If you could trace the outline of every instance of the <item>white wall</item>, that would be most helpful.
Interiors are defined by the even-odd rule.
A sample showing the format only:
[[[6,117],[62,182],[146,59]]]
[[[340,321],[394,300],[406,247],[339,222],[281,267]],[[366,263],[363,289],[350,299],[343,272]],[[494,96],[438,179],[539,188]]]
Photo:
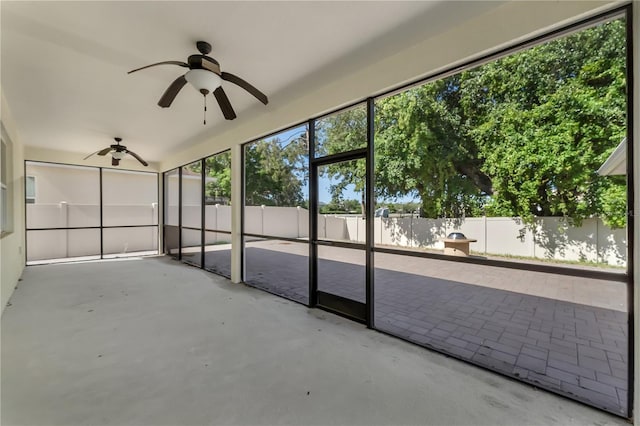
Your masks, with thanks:
[[[394,218],[376,218],[374,226],[375,232],[375,243],[401,247],[418,247],[436,249],[444,249],[443,240],[449,233],[457,231],[464,233],[468,238],[478,240],[470,244],[470,249],[477,253],[572,261],[599,262],[617,266],[625,266],[627,258],[627,244],[626,229],[611,229],[600,220],[595,218],[585,219],[580,226],[572,226],[557,217],[538,218],[535,226],[526,226],[519,218],[499,217],[482,217],[459,219]],[[362,230],[355,234],[355,224],[363,222],[360,218],[344,218],[348,222],[349,240],[364,241]]]
[[[28,261],[95,255],[100,255],[100,231],[96,229],[79,229],[77,230],[48,230],[28,231],[27,236]],[[72,226],[99,226],[100,206],[72,205],[64,203],[60,204],[27,204],[27,225],[31,228],[56,228]],[[105,228],[103,232],[103,248],[104,254],[126,253],[144,251],[153,251],[158,249],[158,227],[142,227],[140,228]],[[108,226],[129,225],[158,225],[157,205],[151,203],[147,205],[104,206],[104,224]]]
[[[518,256],[532,258],[605,263],[616,266],[625,266],[627,258],[626,229],[611,229],[598,219],[585,219],[579,227],[570,225],[559,218],[554,217],[538,218],[535,226],[527,226],[519,218],[501,217],[487,217],[456,219],[409,218],[374,218],[374,243],[405,248],[426,248],[440,250],[444,248],[443,240],[449,233],[457,231],[465,234],[468,238],[478,240],[470,245],[471,250],[479,254]],[[245,211],[245,233],[291,238],[308,238],[308,210],[297,207],[246,206]],[[366,222],[359,216],[318,215],[318,237],[322,238],[364,243]],[[221,211],[229,212],[230,206],[219,206]],[[215,219],[215,212],[206,213]]]
[[[182,180],[182,201],[183,205],[201,205],[202,189],[202,180],[200,176],[183,175]],[[175,182],[171,182],[172,184]]]
[[[28,232],[27,239],[28,254],[27,261],[35,261],[90,256],[100,256],[100,233],[99,229],[79,229],[75,230],[47,230]]]
[[[231,222],[231,206],[225,205],[205,205],[205,227],[214,230],[231,232],[232,223]],[[183,226],[187,226],[197,228],[201,228],[201,206],[183,206]],[[182,246],[199,246],[201,242],[200,232],[192,230],[183,230],[182,237]],[[230,241],[231,237],[227,234],[211,232],[206,232],[205,237],[206,244],[210,244],[221,241]]]
[[[103,169],[103,205],[148,205],[158,201],[158,187],[157,183],[158,175],[151,173],[133,172],[114,169]]]
[[[291,238],[305,237],[309,234],[301,234],[302,231],[308,230],[308,211],[299,207],[281,207],[259,206],[245,206],[245,218],[244,229],[245,233],[249,233],[284,237]],[[304,225],[305,220],[307,225]]]
[[[1,106],[0,113],[0,120],[12,142],[13,148],[12,152],[13,160],[13,176],[9,177],[13,186],[13,232],[0,239],[0,308],[3,312],[12,294],[24,267],[25,262],[24,251],[25,244],[24,239],[24,231],[25,227],[24,218],[24,149],[7,103],[0,89]]]
[[[178,226],[179,222],[179,215],[178,211],[179,199],[179,175],[176,173],[169,175],[167,179],[163,181],[164,189],[162,193],[166,196],[165,203],[164,224],[174,226]]]
[[[99,205],[100,197],[100,184],[99,169],[95,168],[61,165],[42,163],[28,163],[26,167],[26,172],[28,176],[34,176],[36,180],[36,202],[39,204],[55,204],[64,201],[70,204],[83,205]]]
[[[201,227],[201,194],[202,190],[201,183],[201,179],[197,176],[184,175],[182,178],[182,226],[197,227]],[[178,214],[179,194],[179,176],[177,173],[169,176],[167,184],[167,209],[165,219],[167,225],[178,226],[179,212]]]

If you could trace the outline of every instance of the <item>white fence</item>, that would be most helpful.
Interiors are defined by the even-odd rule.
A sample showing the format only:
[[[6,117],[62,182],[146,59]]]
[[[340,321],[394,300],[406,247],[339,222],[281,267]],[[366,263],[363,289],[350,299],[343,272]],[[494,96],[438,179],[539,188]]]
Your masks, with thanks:
[[[442,240],[453,231],[462,232],[469,238],[478,240],[469,247],[474,253],[489,255],[502,255],[566,261],[598,262],[618,266],[625,266],[627,257],[626,229],[610,229],[598,218],[585,219],[579,227],[569,225],[566,221],[556,217],[537,218],[535,226],[527,226],[519,218],[497,217],[487,217],[456,219],[433,219],[408,217],[404,218],[374,218],[375,244],[402,247],[444,249]],[[308,238],[308,211],[299,207],[273,207],[247,206],[245,213],[245,232],[249,233],[292,238]],[[361,217],[330,215],[318,215],[318,237],[323,238],[360,242],[365,241],[365,222]]]
[[[618,266],[626,265],[627,254],[626,229],[612,230],[596,218],[583,220],[581,227],[571,226],[560,218],[552,217],[538,218],[535,226],[526,226],[519,218],[489,217],[458,219],[407,218],[375,218],[375,244],[401,247],[443,249],[442,239],[451,232],[459,231],[478,242],[471,243],[470,249],[477,254],[518,256],[532,258],[605,263]],[[309,237],[309,211],[299,207],[277,207],[247,206],[245,210],[245,233],[304,239]],[[37,231],[28,233],[29,260],[45,259],[99,253],[99,230]],[[27,228],[51,228],[99,226],[99,207],[94,205],[69,205],[61,203],[27,205]],[[157,234],[153,228],[104,229],[104,253],[121,253],[133,251],[157,249]],[[318,215],[318,234],[320,238],[361,242],[365,240],[365,222],[361,217],[329,215]],[[157,205],[104,206],[103,216],[104,226],[157,224]],[[205,228],[231,232],[231,206],[207,205],[205,209]],[[197,228],[201,226],[201,205],[183,205],[182,210],[182,226]],[[182,246],[200,245],[200,232],[184,232]],[[206,232],[206,244],[231,240],[229,235],[212,232]],[[165,218],[168,225],[177,225],[178,206],[169,206]]]
[[[398,246],[443,249],[442,239],[452,232],[459,231],[469,238],[478,240],[470,245],[470,249],[476,253],[488,255],[502,255],[568,261],[596,262],[625,267],[627,258],[626,229],[610,229],[598,218],[585,219],[579,227],[569,225],[566,221],[556,217],[538,217],[534,226],[526,226],[519,218],[497,217],[482,217],[478,218],[455,219],[395,218],[381,219],[377,218],[375,224],[375,240],[377,244]],[[359,231],[358,238],[363,234]]]
[[[27,232],[27,261],[100,255],[100,229],[75,229],[69,230],[57,229],[55,230],[32,230]],[[98,205],[62,203],[52,204],[27,204],[27,229],[53,228],[100,227],[100,209]],[[103,230],[103,251],[105,255],[158,250],[158,229],[152,226],[137,228],[109,228]],[[158,208],[157,203],[142,205],[103,205],[103,226],[158,225]]]
[[[100,226],[100,209],[99,205],[81,204],[71,204],[63,202],[52,204],[27,204],[27,229],[38,228],[88,227]],[[136,225],[158,225],[158,209],[157,202],[143,205],[103,205],[103,226]]]

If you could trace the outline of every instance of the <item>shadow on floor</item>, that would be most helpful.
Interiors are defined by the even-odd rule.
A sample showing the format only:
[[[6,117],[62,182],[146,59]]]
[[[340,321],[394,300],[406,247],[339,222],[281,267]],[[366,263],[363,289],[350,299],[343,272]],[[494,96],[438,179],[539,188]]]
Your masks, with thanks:
[[[454,356],[501,373],[623,416],[627,415],[628,334],[627,313],[623,312],[430,277],[427,272],[422,275],[375,268],[375,328],[419,344]],[[301,303],[308,304],[308,257],[284,252],[253,247],[246,247],[246,283]],[[319,259],[319,290],[365,302],[364,266],[350,263]],[[210,256],[222,256],[222,252],[206,253],[207,264]],[[518,279],[515,270],[512,279]]]

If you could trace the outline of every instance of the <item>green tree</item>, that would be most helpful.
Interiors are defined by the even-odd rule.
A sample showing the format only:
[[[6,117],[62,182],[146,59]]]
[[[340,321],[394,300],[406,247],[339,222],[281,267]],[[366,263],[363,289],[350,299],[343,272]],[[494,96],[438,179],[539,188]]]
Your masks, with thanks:
[[[494,196],[490,198],[487,209],[491,214],[520,216],[529,221],[535,216],[567,216],[577,221],[598,214],[613,226],[624,225],[625,203],[624,179],[597,176],[596,171],[626,134],[625,56],[625,23],[619,20],[605,24],[544,44],[461,74],[460,88],[463,111],[468,121],[468,134],[475,143],[483,162],[482,169],[491,179]],[[613,204],[623,208],[612,209]]]
[[[366,109],[362,104],[353,108],[325,118],[316,122],[316,152],[318,156],[330,155],[366,147],[367,143],[367,117]],[[360,193],[360,214],[365,215],[365,185],[366,169],[364,160],[352,160],[343,162],[330,164],[319,169],[320,176],[331,179],[330,189],[332,196],[332,204],[339,205],[343,202],[343,193],[348,185],[353,185],[353,190]]]
[[[625,26],[623,19],[610,22],[543,44],[461,73],[376,101],[375,167],[376,193],[377,199],[392,200],[416,193],[421,201],[420,214],[429,217],[459,217],[463,215],[479,215],[520,216],[529,224],[537,216],[565,216],[579,223],[583,219],[597,214],[612,226],[625,226],[626,191],[624,178],[600,177],[595,172],[622,139],[626,133]],[[321,152],[329,154],[355,148],[366,135],[366,116],[361,108],[324,119],[320,128]],[[330,167],[327,173],[340,183],[331,189],[338,194],[350,183],[360,191],[364,183],[364,168],[343,164]]]
[[[482,163],[479,159],[474,141],[467,136],[467,125],[463,118],[460,106],[459,75],[414,88],[394,96],[380,100],[376,106],[375,163],[376,175],[376,196],[383,198],[391,198],[416,192],[422,201],[420,210],[423,217],[453,217],[477,214],[486,196],[492,194],[491,182],[481,169]]]
[[[303,205],[304,199],[302,190],[308,178],[308,151],[306,137],[304,134],[282,144],[278,138],[260,141],[245,146],[245,201],[247,205],[290,206],[296,206]]]
[[[205,195],[207,199],[212,199],[218,202],[222,200],[231,200],[231,153],[228,151],[223,153],[212,156],[205,159],[205,172],[206,176],[205,191]]]

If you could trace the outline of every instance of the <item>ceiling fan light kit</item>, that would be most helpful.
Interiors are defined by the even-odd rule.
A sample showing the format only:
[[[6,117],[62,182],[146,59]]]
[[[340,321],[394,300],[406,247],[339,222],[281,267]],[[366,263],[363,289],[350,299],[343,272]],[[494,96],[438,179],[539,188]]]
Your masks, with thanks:
[[[221,86],[222,81],[220,77],[216,74],[212,72],[202,69],[192,69],[185,74],[185,78],[187,81],[189,83],[201,93],[202,93],[204,89],[207,93],[213,93],[217,88]]]
[[[230,73],[222,72],[219,63],[214,59],[208,56],[212,49],[211,45],[204,41],[197,41],[196,46],[200,54],[189,55],[187,62],[175,61],[165,61],[148,65],[128,72],[130,74],[148,68],[160,65],[174,65],[189,68],[186,74],[180,76],[170,84],[158,102],[159,107],[169,108],[173,101],[184,85],[188,83],[204,96],[205,100],[204,106],[205,118],[204,124],[206,124],[206,97],[210,92],[215,97],[226,120],[234,120],[237,116],[222,86],[222,81],[227,81],[244,89],[264,104],[268,104],[267,96],[249,83],[241,78]]]

